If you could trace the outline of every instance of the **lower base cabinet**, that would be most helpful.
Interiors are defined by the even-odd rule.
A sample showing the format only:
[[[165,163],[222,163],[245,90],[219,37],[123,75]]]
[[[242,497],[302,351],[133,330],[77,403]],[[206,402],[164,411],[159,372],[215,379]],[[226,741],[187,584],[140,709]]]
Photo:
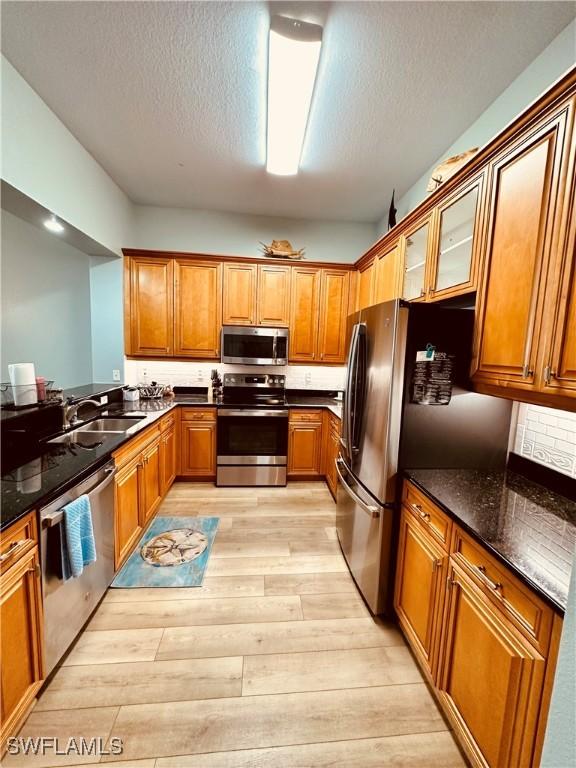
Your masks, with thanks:
[[[288,476],[310,478],[317,478],[323,476],[322,457],[322,446],[323,430],[322,411],[314,410],[295,409],[290,411],[288,430],[288,463],[287,472]]]
[[[472,765],[478,768],[538,768],[550,696],[545,694],[553,679],[561,619],[528,587],[466,534],[431,502],[427,500],[425,509],[421,504],[402,505],[395,590],[395,606],[400,626]],[[444,543],[439,543],[438,528],[444,521],[448,527]],[[405,483],[403,499],[419,493],[410,483]]]
[[[181,414],[180,437],[180,469],[179,474],[183,476],[205,480],[212,479],[216,477],[216,408],[202,410],[194,408],[183,408]]]
[[[143,529],[140,512],[141,502],[140,479],[141,466],[139,458],[117,472],[115,480],[115,568],[119,567],[131,551],[139,538]]]
[[[324,414],[323,435],[323,473],[325,476],[328,487],[333,497],[336,498],[338,477],[336,467],[336,462],[339,451],[340,423],[340,419],[327,410]]]
[[[448,593],[443,626],[442,647],[437,686],[446,709],[469,754],[477,765],[505,768],[509,766],[530,766],[538,720],[540,699],[545,671],[545,659],[523,639],[512,625],[456,564],[451,564],[448,577]]]
[[[177,443],[177,437],[176,426],[173,418],[161,434],[160,445],[161,490],[162,498],[169,490],[176,477],[177,457],[176,449]]]
[[[1,658],[0,678],[1,686],[1,705],[0,756],[4,751],[8,737],[14,735],[30,709],[43,682],[43,629],[42,596],[38,548],[36,533],[35,512],[25,518],[28,529],[34,531],[34,539],[20,538],[20,529],[13,541],[1,544],[2,558],[8,558],[2,563],[0,593],[0,628]],[[23,528],[20,521],[8,529],[8,537],[14,527]]]

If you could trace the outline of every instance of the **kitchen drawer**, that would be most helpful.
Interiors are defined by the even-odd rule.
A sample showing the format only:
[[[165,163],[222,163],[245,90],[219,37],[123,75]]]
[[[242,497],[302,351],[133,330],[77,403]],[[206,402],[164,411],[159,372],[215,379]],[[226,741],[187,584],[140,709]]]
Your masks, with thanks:
[[[172,412],[160,419],[160,430],[162,433],[175,426],[176,422],[177,416],[176,412]]]
[[[291,423],[298,422],[322,422],[322,409],[315,410],[309,409],[304,410],[294,409],[290,409],[289,420]]]
[[[160,432],[160,424],[157,422],[142,432],[133,437],[129,442],[124,445],[117,451],[112,454],[117,468],[122,468],[146,448],[153,440],[159,436]]]
[[[36,545],[38,540],[37,531],[36,512],[31,512],[16,522],[0,533],[0,567],[2,572],[18,561],[20,557]]]
[[[450,518],[428,499],[426,495],[422,493],[409,482],[405,482],[403,490],[403,502],[406,508],[416,516],[425,528],[441,545],[447,552],[449,548],[452,523]]]
[[[207,409],[193,408],[181,408],[181,419],[184,421],[195,421],[212,422],[216,421],[216,409],[214,408]]]
[[[514,624],[523,635],[545,656],[548,648],[553,618],[553,611],[535,595],[533,591],[512,574],[509,569],[489,554],[483,546],[475,541],[456,525],[454,525],[452,545],[452,557],[473,579],[486,595],[492,599]]]

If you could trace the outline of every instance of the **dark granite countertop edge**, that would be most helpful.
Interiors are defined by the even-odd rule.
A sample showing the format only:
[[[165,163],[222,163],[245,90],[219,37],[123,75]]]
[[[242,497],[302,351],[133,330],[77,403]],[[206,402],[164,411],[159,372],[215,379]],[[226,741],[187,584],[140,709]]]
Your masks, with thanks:
[[[0,531],[5,530],[31,512],[45,506],[75,484],[85,479],[93,472],[110,460],[113,453],[126,443],[138,435],[139,431],[130,434],[120,435],[114,441],[107,453],[95,459],[80,471],[75,473],[57,486],[41,496],[36,498],[29,504],[7,519],[0,519]],[[186,395],[178,395],[162,410],[149,412],[150,419],[142,426],[141,431],[150,426],[158,419],[177,407],[222,407],[220,403],[211,402],[207,399],[201,402],[189,400]],[[293,405],[288,402],[288,407],[306,407],[325,408],[338,415],[334,410],[335,403],[316,404],[308,406],[304,404]],[[111,406],[117,405],[122,410],[138,411],[139,401],[131,402],[124,401]]]
[[[554,610],[564,616],[566,607],[560,603],[535,582],[514,563],[508,559],[505,555],[488,542],[471,526],[427,489],[425,485],[418,480],[411,474],[410,470],[404,470],[404,476],[421,491],[436,505],[441,509],[464,530],[469,534],[500,562],[510,570],[525,584],[530,588]]]

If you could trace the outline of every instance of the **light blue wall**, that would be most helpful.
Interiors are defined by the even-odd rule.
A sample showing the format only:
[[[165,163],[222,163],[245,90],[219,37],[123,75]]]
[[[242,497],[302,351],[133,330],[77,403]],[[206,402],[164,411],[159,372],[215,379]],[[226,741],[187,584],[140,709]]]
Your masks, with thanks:
[[[123,328],[123,286],[122,259],[91,257],[90,262],[90,293],[91,315],[92,367],[95,382],[107,383],[113,380],[113,369],[120,370],[121,381],[123,381],[124,355]]]
[[[37,374],[53,380],[61,387],[71,387],[93,381],[92,372],[89,257],[51,234],[32,225],[3,210],[1,215],[2,279],[1,293],[2,301],[2,380],[7,381],[7,364],[14,362],[34,362]]]
[[[397,220],[399,221],[427,197],[426,188],[433,169],[444,159],[476,146],[484,146],[532,102],[546,90],[576,62],[576,19],[562,31],[549,45],[510,85],[460,137],[450,145],[422,176],[401,198],[397,203]],[[387,212],[376,226],[379,236],[387,231]]]
[[[568,768],[576,765],[576,557],[572,571],[568,602],[563,626],[558,663],[554,684],[541,764],[541,768]]]
[[[294,248],[299,249],[305,246],[307,259],[314,261],[354,262],[376,239],[375,224],[351,222],[296,219],[199,210],[135,206],[131,247],[152,249],[185,251],[221,255],[260,256],[259,241],[269,243],[274,239],[288,239]]]

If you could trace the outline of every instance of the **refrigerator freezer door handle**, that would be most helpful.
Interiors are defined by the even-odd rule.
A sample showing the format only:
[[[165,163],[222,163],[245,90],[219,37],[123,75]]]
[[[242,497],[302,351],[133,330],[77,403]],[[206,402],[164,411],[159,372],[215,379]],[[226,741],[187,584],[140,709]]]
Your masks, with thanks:
[[[340,469],[342,462],[338,459],[336,463],[336,468],[339,479],[343,487],[351,498],[356,502],[361,509],[373,518],[380,518],[380,509],[376,506],[366,504],[349,486],[344,479]]]
[[[359,335],[359,324],[355,324],[353,328],[349,353],[345,399],[344,426],[345,448],[351,461],[352,459],[352,411],[351,406],[352,388],[352,381],[355,374],[355,363],[358,339]]]

